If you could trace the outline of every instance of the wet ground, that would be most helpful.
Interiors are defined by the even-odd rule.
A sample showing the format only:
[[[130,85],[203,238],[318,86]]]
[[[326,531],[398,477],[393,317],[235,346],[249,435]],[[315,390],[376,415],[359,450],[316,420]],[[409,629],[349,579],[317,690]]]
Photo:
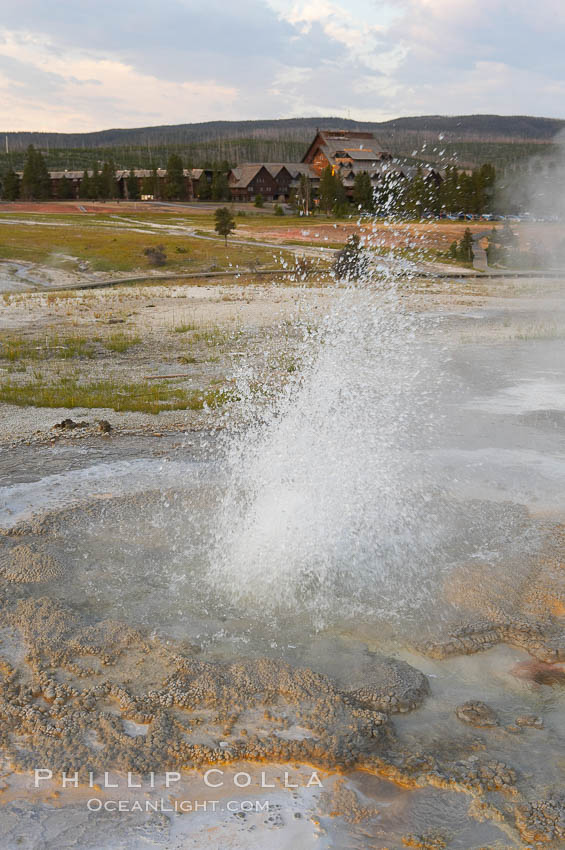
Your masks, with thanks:
[[[388,587],[368,587],[354,617],[344,608],[322,627],[303,614],[249,617],[214,592],[205,579],[213,519],[225,485],[221,435],[213,431],[155,436],[100,436],[0,449],[0,525],[4,531],[0,570],[1,743],[6,754],[0,794],[0,821],[7,848],[103,847],[332,848],[555,848],[565,845],[563,786],[565,739],[565,585],[563,567],[565,500],[565,363],[559,294],[530,297],[522,290],[516,299],[484,299],[470,310],[435,312],[424,332],[443,369],[441,418],[429,443],[413,450],[426,453],[439,483],[427,509],[444,527],[437,549],[422,557],[421,588],[412,588],[419,605],[410,605],[412,569]],[[218,810],[89,812],[85,801],[92,799],[218,800]],[[225,785],[213,790],[202,779],[209,766],[225,771]],[[408,602],[390,616],[381,600],[402,590]],[[61,770],[79,770],[81,787],[61,789]],[[33,767],[51,768],[54,779],[35,790]],[[162,788],[166,769],[183,774],[173,789]],[[124,788],[128,770],[142,777],[140,791]],[[117,791],[99,785],[105,770],[119,782]],[[244,790],[232,784],[237,770],[252,777]],[[248,812],[227,804],[246,800],[257,808]],[[284,786],[284,771],[290,771],[298,788]],[[275,789],[260,787],[263,767]],[[89,788],[87,766],[94,772],[98,789]],[[156,771],[158,789],[150,788],[150,771]],[[322,785],[307,785],[315,769]]]

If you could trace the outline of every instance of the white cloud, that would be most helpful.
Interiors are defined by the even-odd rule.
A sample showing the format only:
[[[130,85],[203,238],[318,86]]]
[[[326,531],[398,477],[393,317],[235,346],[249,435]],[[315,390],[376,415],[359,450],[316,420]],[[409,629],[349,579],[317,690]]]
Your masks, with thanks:
[[[489,112],[543,114],[564,118],[565,56],[565,6],[561,0],[538,0],[533,14],[530,0],[305,0],[242,0],[232,5],[220,0],[147,0],[98,0],[97,6],[65,0],[46,5],[43,0],[4,0],[0,41],[0,125],[1,129],[90,130],[106,127],[213,120],[333,114],[374,121],[405,114]]]
[[[181,82],[163,80],[153,75],[140,73],[129,64],[75,49],[57,56],[50,42],[24,34],[7,34],[4,44],[0,46],[0,89],[2,93],[0,112],[0,120],[5,129],[31,129],[67,132],[96,129],[100,127],[119,124],[132,126],[147,123],[178,123],[197,120],[205,113],[210,120],[227,111],[231,113],[239,95],[236,87],[205,79]],[[17,60],[24,76],[29,74],[36,80],[56,78],[58,83],[55,97],[56,125],[53,124],[53,101],[49,92],[39,84],[35,93],[23,101],[18,87],[2,70],[2,57]]]

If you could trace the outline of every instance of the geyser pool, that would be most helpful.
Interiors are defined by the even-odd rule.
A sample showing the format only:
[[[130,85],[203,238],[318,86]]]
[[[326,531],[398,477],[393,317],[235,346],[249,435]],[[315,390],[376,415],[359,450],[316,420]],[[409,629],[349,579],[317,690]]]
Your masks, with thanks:
[[[12,449],[0,495],[1,524],[11,525],[33,513],[54,512],[42,541],[65,567],[62,581],[26,586],[27,595],[52,594],[90,611],[93,617],[111,616],[232,655],[236,651],[275,653],[299,660],[299,646],[324,627],[340,634],[401,634],[419,642],[427,628],[438,629],[462,616],[457,605],[446,599],[445,584],[454,570],[484,563],[494,565],[513,589],[543,543],[543,533],[528,512],[563,509],[563,439],[556,407],[564,395],[555,366],[561,349],[558,339],[525,339],[518,323],[532,320],[519,301],[466,313],[449,304],[432,315],[419,310],[417,298],[405,307],[402,288],[386,278],[372,285],[336,287],[332,294],[334,306],[315,324],[302,304],[302,341],[295,353],[301,364],[274,399],[261,399],[251,369],[241,368],[237,384],[239,422],[223,431],[193,433],[187,437],[125,437],[58,447]],[[528,387],[516,408],[506,402],[518,386]],[[460,342],[487,333],[487,342]],[[556,305],[548,298],[546,311],[553,319]],[[495,342],[498,327],[505,342]]]

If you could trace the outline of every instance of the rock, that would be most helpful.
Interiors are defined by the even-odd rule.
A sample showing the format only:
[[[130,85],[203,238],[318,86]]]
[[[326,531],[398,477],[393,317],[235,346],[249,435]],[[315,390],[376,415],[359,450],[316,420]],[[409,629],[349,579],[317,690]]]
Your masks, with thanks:
[[[106,420],[100,419],[102,420],[98,420],[97,427],[99,432],[108,434],[113,430],[111,424]]]
[[[62,566],[48,553],[37,547],[26,544],[20,544],[9,550],[6,554],[0,555],[0,576],[12,583],[27,584],[59,579],[63,574]]]
[[[423,673],[402,660],[367,653],[365,661],[359,668],[343,672],[340,677],[340,681],[349,695],[362,704],[374,710],[390,713],[403,713],[419,707],[430,693],[429,682]]]
[[[414,834],[409,834],[402,837],[402,842],[406,847],[419,848],[422,850],[442,850],[447,847],[447,843],[445,837],[439,833],[432,832],[428,832],[420,835]]]
[[[448,639],[438,643],[427,643],[420,647],[421,651],[433,658],[443,659],[451,656],[484,651],[502,642],[523,649],[540,662],[537,667],[529,662],[522,662],[513,669],[513,674],[522,678],[530,678],[538,684],[550,684],[565,683],[565,672],[551,665],[556,662],[565,661],[565,640],[560,632],[551,627],[527,621],[512,620],[508,622],[497,622],[475,623],[462,627],[451,633]]]
[[[88,427],[89,423],[86,421],[76,422],[70,418],[66,418],[59,423],[57,423],[53,426],[53,429],[68,430],[72,430],[78,428],[83,428]]]
[[[469,701],[457,707],[456,712],[457,717],[463,722],[478,728],[489,727],[493,727],[498,725],[498,718],[496,712],[483,702],[477,701]]]
[[[565,837],[565,801],[561,796],[554,799],[539,800],[516,807],[516,825],[523,840],[530,842],[537,842],[541,844],[557,841],[561,842]]]
[[[542,718],[534,715],[521,715],[515,718],[515,724],[520,727],[530,727],[540,729],[544,726]]]

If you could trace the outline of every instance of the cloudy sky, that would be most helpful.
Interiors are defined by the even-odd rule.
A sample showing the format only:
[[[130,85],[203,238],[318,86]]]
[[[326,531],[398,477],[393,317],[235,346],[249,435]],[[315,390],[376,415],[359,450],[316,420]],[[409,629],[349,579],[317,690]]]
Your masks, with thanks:
[[[381,120],[403,115],[476,113],[531,114],[565,118],[565,3],[561,0],[289,0],[71,0],[3,0],[0,21],[0,130],[88,131],[97,129],[214,120],[336,115],[363,120]]]

